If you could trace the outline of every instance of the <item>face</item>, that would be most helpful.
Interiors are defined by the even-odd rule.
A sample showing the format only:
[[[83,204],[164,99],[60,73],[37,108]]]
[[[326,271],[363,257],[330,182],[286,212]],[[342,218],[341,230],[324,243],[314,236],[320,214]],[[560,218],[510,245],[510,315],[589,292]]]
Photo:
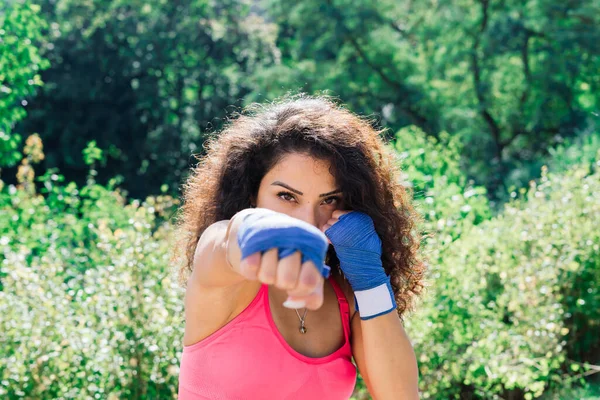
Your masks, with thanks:
[[[268,172],[263,178],[260,185],[255,205],[261,208],[265,208],[280,212],[304,221],[316,227],[321,229],[330,218],[333,212],[338,209],[343,209],[342,200],[342,193],[336,185],[335,178],[329,172],[330,162],[322,161],[300,153],[293,153],[287,155]]]

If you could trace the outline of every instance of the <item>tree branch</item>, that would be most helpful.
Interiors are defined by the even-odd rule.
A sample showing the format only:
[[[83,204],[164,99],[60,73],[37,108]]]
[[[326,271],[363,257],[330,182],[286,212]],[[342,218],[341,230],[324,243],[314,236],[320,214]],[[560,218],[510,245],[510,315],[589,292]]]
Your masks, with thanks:
[[[406,86],[388,76],[381,66],[374,63],[368,56],[355,37],[351,33],[350,29],[347,28],[343,22],[343,18],[335,7],[328,1],[332,11],[341,27],[345,37],[365,63],[387,84],[399,92],[395,103],[399,103],[398,106],[409,118],[414,124],[422,128],[424,131],[429,132],[429,121],[423,116],[409,106],[404,99],[405,94],[410,91]]]
[[[473,75],[474,84],[476,96],[479,104],[480,114],[486,123],[496,144],[496,155],[500,162],[502,158],[502,151],[503,149],[500,137],[500,128],[495,120],[487,108],[484,90],[481,80],[481,69],[478,56],[481,38],[487,27],[488,19],[488,12],[489,0],[480,0],[483,16],[480,25],[479,33],[475,38],[471,56]]]
[[[523,72],[525,79],[525,86],[519,99],[519,113],[522,119],[525,114],[525,107],[527,100],[528,100],[532,85],[532,78],[529,63],[529,41],[532,35],[526,28],[524,28],[525,36],[521,49],[521,57]],[[512,136],[508,139],[502,142],[502,147],[505,148],[511,144],[517,137],[526,132],[524,129],[517,126],[521,124],[517,121],[513,127],[512,132]]]

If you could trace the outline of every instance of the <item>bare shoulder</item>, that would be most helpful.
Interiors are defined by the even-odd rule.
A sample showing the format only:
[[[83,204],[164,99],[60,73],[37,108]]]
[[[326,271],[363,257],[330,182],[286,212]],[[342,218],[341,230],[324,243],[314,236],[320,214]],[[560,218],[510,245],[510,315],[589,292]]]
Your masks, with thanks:
[[[209,288],[195,285],[188,285],[185,295],[185,328],[183,341],[185,346],[193,344],[209,336],[224,326],[248,306],[256,296],[260,288],[260,284],[253,281],[243,281],[229,286]]]
[[[228,322],[234,314],[254,297],[258,291],[259,287],[256,282],[248,281],[229,267],[225,257],[225,249],[227,233],[228,221],[219,221],[206,229],[200,238],[195,252],[192,273],[188,280],[186,289],[184,302],[186,326],[184,336],[184,345],[190,345],[210,335]]]
[[[228,238],[229,220],[223,220],[214,223],[205,229],[198,241],[194,255],[192,273],[189,280],[192,284],[208,288],[225,287],[238,283],[244,280],[243,276],[233,270],[226,261],[226,247]]]

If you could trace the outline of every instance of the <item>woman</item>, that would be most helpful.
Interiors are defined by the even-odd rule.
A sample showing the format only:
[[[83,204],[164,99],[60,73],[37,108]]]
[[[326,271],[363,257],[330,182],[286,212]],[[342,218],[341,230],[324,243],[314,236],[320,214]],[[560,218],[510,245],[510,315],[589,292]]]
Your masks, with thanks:
[[[185,329],[179,381],[179,399],[349,399],[356,383],[356,366],[375,399],[418,399],[418,372],[414,352],[400,320],[411,307],[413,297],[421,292],[424,263],[418,256],[419,241],[413,230],[418,217],[400,180],[393,155],[370,124],[324,97],[297,96],[266,106],[255,106],[234,120],[219,134],[208,141],[207,152],[186,182],[180,225],[181,249],[186,249],[186,262],[180,272],[180,282],[186,286],[185,307]]]

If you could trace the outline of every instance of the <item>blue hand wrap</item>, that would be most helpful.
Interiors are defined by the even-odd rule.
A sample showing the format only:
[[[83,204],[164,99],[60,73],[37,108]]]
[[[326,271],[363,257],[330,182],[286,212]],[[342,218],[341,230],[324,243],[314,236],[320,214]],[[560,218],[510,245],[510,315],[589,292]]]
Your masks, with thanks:
[[[386,314],[396,309],[395,295],[391,286],[390,280],[383,267],[381,258],[382,252],[382,243],[375,230],[372,219],[366,214],[358,211],[353,211],[340,216],[337,222],[324,232],[330,240],[340,261],[340,267],[355,293],[356,305],[359,312],[359,303],[364,307],[360,315],[363,320],[370,319],[380,315]]]
[[[301,220],[289,216],[285,214],[262,208],[258,208],[246,215],[238,229],[237,238],[242,260],[254,253],[266,251],[273,248],[278,248],[278,259],[282,259],[298,251],[302,254],[302,263],[311,260],[324,278],[328,278],[330,273],[330,267],[324,264],[328,244],[326,236],[317,228]]]

